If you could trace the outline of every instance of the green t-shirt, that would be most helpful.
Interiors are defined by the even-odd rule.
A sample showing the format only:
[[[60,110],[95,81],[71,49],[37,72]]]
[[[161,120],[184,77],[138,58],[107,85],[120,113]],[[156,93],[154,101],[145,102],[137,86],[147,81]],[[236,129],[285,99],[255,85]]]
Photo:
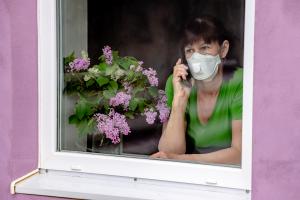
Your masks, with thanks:
[[[232,120],[242,120],[242,106],[243,84],[243,71],[240,67],[231,73],[233,73],[231,77],[227,80],[223,79],[217,100],[215,105],[214,110],[206,125],[202,124],[198,118],[197,111],[197,92],[196,87],[193,87],[190,94],[186,110],[186,115],[187,127],[186,131],[187,135],[187,140],[189,140],[192,146],[192,151],[205,152],[205,149],[211,149],[207,151],[214,151],[214,150],[227,148],[231,146],[232,132]],[[173,95],[172,75],[170,75],[166,83],[166,88],[165,88],[167,99],[167,103],[170,109],[172,105]]]

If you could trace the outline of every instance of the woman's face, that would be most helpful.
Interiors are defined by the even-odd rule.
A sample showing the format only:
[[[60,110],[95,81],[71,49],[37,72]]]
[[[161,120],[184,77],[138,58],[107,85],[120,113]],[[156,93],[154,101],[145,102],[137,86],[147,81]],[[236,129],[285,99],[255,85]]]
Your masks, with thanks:
[[[186,58],[187,59],[191,57],[194,52],[197,52],[204,55],[210,55],[215,56],[219,54],[221,58],[225,58],[227,54],[229,47],[229,43],[226,39],[223,43],[221,47],[217,41],[209,43],[206,43],[202,40],[198,40],[200,41],[197,41],[192,44],[185,46],[184,50]]]

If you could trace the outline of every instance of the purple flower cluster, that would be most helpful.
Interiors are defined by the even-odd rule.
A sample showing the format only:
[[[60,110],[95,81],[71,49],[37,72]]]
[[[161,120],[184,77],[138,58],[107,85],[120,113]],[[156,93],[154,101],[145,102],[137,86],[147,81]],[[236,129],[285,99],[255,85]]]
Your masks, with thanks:
[[[136,72],[140,72],[143,71],[143,67],[142,66],[144,62],[143,61],[139,61],[138,64],[137,69],[136,67]]]
[[[133,89],[131,85],[127,82],[124,82],[123,84],[124,88],[127,93],[131,93]]]
[[[97,127],[99,131],[112,141],[112,143],[116,144],[120,142],[120,134],[127,135],[131,132],[130,128],[127,123],[126,120],[125,116],[120,114],[116,112],[112,109],[108,115],[101,114],[99,113],[95,114],[96,119],[97,123]]]
[[[169,117],[170,111],[170,110],[166,103],[167,102],[167,98],[164,91],[163,90],[159,90],[159,96],[158,105],[157,103],[156,108],[159,112],[159,116],[161,123],[163,123],[167,121]]]
[[[157,73],[154,69],[150,68],[149,69],[145,69],[141,72],[145,75],[146,75],[151,86],[158,86],[158,78],[156,77]]]
[[[158,113],[154,111],[149,109],[145,109],[144,113],[142,114],[146,116],[146,122],[149,124],[153,124],[155,121],[157,114]]]
[[[125,110],[129,105],[129,101],[131,100],[131,95],[127,94],[124,92],[119,92],[115,95],[117,96],[111,98],[109,103],[111,107],[112,106],[115,107],[120,105],[124,105]]]
[[[106,46],[102,49],[103,53],[104,57],[105,55],[106,63],[108,64],[112,64],[112,60],[113,58],[111,47],[107,46]]]
[[[71,63],[70,61],[69,66],[71,70],[72,71],[78,71],[85,70],[89,67],[90,63],[90,59],[88,58],[78,58],[74,59]]]

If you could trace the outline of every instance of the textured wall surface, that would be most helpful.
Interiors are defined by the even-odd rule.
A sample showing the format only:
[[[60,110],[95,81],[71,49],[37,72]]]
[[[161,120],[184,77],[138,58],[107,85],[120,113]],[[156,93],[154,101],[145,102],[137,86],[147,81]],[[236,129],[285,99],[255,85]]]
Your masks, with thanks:
[[[300,69],[299,65],[300,57],[299,51],[300,41],[300,0],[278,0],[274,1],[262,0],[256,0],[255,49],[254,84],[253,147],[253,200],[268,200],[266,199],[278,200],[284,199],[293,200],[300,199],[300,133],[300,90],[299,77]]]
[[[300,2],[296,0],[279,0],[275,1],[259,0],[256,4],[254,89],[253,138],[253,200],[264,200],[268,199],[277,200],[285,199],[290,200],[300,199],[299,187],[300,183],[300,153],[299,149],[300,143],[300,84],[298,83],[300,70],[299,66],[300,56],[299,52],[300,42]],[[13,199],[30,200],[56,199],[54,198],[42,197],[27,195],[20,195],[10,196],[9,191],[9,185],[10,181],[36,168],[38,151],[37,142],[37,39],[36,12],[36,0],[0,0],[0,111],[0,150],[0,199],[7,200]]]

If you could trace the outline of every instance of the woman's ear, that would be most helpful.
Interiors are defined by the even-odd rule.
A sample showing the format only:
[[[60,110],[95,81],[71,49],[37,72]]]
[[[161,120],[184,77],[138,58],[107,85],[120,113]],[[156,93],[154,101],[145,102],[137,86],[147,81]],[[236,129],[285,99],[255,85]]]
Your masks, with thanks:
[[[228,40],[224,40],[221,47],[221,53],[220,51],[221,58],[225,58],[226,57],[229,50],[229,41]]]

